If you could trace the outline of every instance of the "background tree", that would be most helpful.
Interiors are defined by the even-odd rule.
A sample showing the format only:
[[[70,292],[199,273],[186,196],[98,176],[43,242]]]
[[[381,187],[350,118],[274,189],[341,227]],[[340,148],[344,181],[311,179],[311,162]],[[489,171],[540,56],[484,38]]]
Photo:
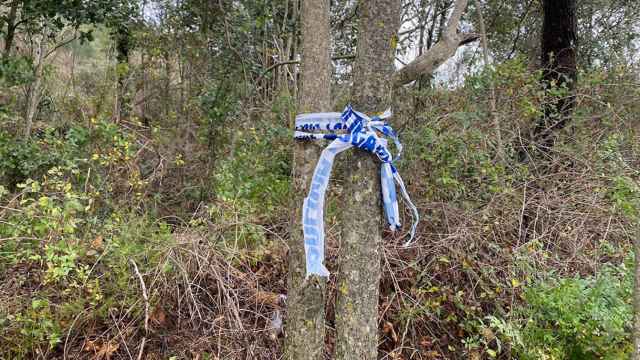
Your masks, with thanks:
[[[23,131],[25,138],[30,136],[32,125],[36,116],[42,93],[42,79],[47,59],[59,49],[77,39],[81,41],[92,40],[92,25],[103,23],[107,20],[107,16],[117,17],[116,14],[125,14],[130,15],[130,11],[122,11],[122,7],[128,10],[133,1],[125,0],[77,1],[70,2],[48,1],[14,0],[6,2],[9,5],[0,7],[7,12],[0,17],[0,25],[2,25],[4,46],[3,58],[1,66],[8,67],[11,62],[10,58],[14,50],[17,34],[21,34],[22,55],[31,59],[33,64],[33,81],[26,85],[26,99],[24,109],[24,126]]]
[[[127,24],[121,24],[114,31],[113,36],[115,40],[116,56],[116,72],[117,80],[115,104],[114,115],[116,121],[119,122],[124,113],[127,102],[125,99],[127,95],[127,75],[129,72],[129,56],[131,49],[132,42],[130,30]]]
[[[554,91],[558,94],[549,96],[549,100],[544,105],[542,112],[542,117],[534,129],[533,136],[537,148],[543,152],[548,153],[553,145],[555,132],[564,128],[571,119],[571,114],[575,105],[575,92],[577,76],[577,17],[575,0],[563,0],[559,1],[543,1],[544,20],[542,29],[541,46],[541,62],[543,74],[542,83],[546,91]]]
[[[119,122],[121,118],[129,115],[131,108],[131,90],[129,85],[130,79],[130,55],[133,51],[135,44],[134,32],[133,28],[140,25],[141,9],[139,5],[136,1],[119,0],[118,6],[114,7],[111,14],[106,20],[106,25],[110,28],[112,39],[113,37],[116,57],[116,65],[115,69],[117,81],[116,82],[116,91],[114,111],[114,119]]]

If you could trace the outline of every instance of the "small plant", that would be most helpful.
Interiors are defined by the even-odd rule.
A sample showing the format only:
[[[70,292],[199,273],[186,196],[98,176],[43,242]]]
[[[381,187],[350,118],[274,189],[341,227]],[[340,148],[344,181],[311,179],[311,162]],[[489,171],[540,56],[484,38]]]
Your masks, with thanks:
[[[607,266],[597,276],[550,279],[527,287],[523,294],[524,303],[514,311],[516,320],[509,324],[502,322],[500,335],[511,343],[518,357],[523,360],[546,359],[568,360],[623,359],[629,356],[632,346],[629,329],[633,315],[631,303],[633,275],[627,263],[616,266]]]
[[[30,308],[26,310],[8,318],[9,322],[14,322],[16,327],[20,329],[20,333],[22,336],[21,343],[22,349],[17,352],[18,358],[20,358],[31,350],[39,348],[39,352],[43,353],[59,344],[62,339],[62,330],[54,315],[49,300],[37,298],[32,300]]]

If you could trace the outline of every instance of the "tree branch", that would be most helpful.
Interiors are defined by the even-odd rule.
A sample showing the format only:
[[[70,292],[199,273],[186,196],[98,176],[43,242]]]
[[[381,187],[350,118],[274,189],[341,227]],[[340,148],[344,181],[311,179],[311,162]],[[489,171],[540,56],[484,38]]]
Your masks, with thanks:
[[[277,68],[282,66],[296,64],[300,64],[300,60],[287,60],[289,61],[284,61],[276,63],[268,67],[258,76],[257,80],[260,80],[270,72]],[[355,55],[353,54],[349,54],[345,55],[341,55],[335,56],[331,58],[332,61],[345,60],[350,60],[355,59]]]
[[[301,62],[298,60],[288,60],[290,61],[285,61],[276,63],[270,66],[266,69],[263,72],[260,76],[259,78],[261,78],[265,76],[268,73],[278,67],[286,65],[294,64],[298,64]]]
[[[461,38],[458,45],[463,46],[481,39],[482,35],[477,33],[464,33],[460,35]]]
[[[422,75],[429,74],[436,70],[440,65],[453,56],[459,47],[475,41],[480,38],[480,34],[470,33],[458,33],[457,30],[462,15],[467,5],[468,0],[456,0],[453,11],[443,32],[442,39],[426,52],[395,73],[393,81],[395,86],[398,87],[409,83],[415,80]]]

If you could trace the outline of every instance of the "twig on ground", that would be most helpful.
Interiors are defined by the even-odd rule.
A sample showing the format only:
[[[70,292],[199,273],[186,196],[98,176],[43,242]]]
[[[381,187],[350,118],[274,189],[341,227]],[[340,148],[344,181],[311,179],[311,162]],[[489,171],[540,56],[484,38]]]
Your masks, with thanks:
[[[144,280],[139,270],[137,265],[133,259],[129,259],[134,268],[135,273],[137,276],[140,282],[145,309],[144,330],[145,334],[142,340],[140,345],[138,354],[137,359],[140,360],[142,359],[146,342],[147,334],[148,336],[149,310],[149,302],[147,290]]]

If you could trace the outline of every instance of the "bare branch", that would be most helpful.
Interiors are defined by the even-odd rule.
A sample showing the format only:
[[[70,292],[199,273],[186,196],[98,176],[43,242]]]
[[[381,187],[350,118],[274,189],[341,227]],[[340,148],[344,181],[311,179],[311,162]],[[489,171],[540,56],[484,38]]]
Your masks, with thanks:
[[[263,71],[258,77],[256,81],[261,79],[267,75],[270,72],[277,68],[282,66],[289,65],[300,64],[300,60],[287,60],[289,61],[284,61],[276,63],[270,66]],[[356,55],[354,54],[348,54],[344,55],[341,55],[335,56],[330,59],[333,61],[346,60],[350,60],[355,59]]]

